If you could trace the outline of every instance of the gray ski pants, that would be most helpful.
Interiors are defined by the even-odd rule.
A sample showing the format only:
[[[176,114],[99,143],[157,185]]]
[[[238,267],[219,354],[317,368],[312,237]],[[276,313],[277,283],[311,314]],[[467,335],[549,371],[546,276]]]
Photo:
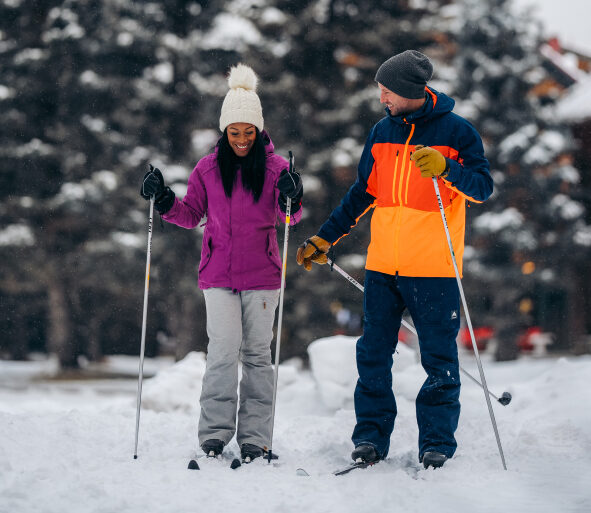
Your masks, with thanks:
[[[273,326],[280,290],[251,290],[234,293],[229,288],[211,288],[204,290],[207,316],[208,351],[200,401],[201,411],[198,429],[199,445],[209,439],[220,439],[227,445],[235,434],[239,445],[249,443],[261,447],[269,446],[270,440],[270,425],[272,409],[273,383],[273,373],[270,347],[273,336]],[[238,363],[242,362],[242,377],[240,383],[240,399],[238,408]]]

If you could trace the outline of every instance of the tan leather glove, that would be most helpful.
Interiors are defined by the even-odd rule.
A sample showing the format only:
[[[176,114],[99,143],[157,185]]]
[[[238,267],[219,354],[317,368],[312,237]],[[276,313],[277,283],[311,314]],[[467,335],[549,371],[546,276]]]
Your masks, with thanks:
[[[328,259],[327,254],[332,244],[316,235],[311,237],[298,247],[296,258],[298,265],[303,265],[306,271],[311,270],[312,262],[322,265],[327,263]]]
[[[417,166],[420,170],[422,177],[429,178],[440,176],[445,177],[449,171],[446,159],[439,151],[432,148],[421,145],[417,145],[415,148],[415,152],[411,155],[410,159],[414,161]]]

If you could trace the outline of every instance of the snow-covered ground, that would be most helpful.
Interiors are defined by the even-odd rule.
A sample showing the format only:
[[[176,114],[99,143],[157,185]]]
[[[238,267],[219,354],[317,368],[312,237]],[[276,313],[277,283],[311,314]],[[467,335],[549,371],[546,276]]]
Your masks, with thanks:
[[[370,468],[336,478],[331,471],[348,463],[352,447],[350,436],[353,425],[352,392],[355,380],[354,338],[338,337],[318,340],[310,348],[312,370],[302,370],[295,360],[280,366],[274,449],[280,458],[275,466],[260,460],[232,471],[226,461],[204,460],[200,471],[187,470],[187,462],[197,451],[196,432],[200,386],[205,364],[204,354],[192,353],[179,363],[146,361],[147,368],[156,375],[144,381],[137,461],[133,459],[137,381],[129,378],[94,381],[59,381],[38,378],[53,369],[51,362],[21,363],[0,361],[0,513],[221,512],[348,512],[527,513],[588,513],[591,509],[591,412],[591,357],[553,358],[523,357],[513,362],[495,363],[484,353],[483,362],[489,388],[498,396],[509,390],[514,400],[506,407],[492,401],[508,468],[503,470],[482,389],[465,377],[461,396],[462,414],[457,435],[459,447],[455,457],[439,470],[422,471],[417,462],[414,398],[424,377],[413,351],[401,343],[394,367],[394,383],[399,411],[388,460]],[[110,359],[119,376],[125,369],[136,372],[138,359]],[[462,366],[475,377],[479,374],[472,354],[462,351]],[[297,476],[296,469],[304,467],[310,477]],[[238,452],[234,441],[228,450]]]

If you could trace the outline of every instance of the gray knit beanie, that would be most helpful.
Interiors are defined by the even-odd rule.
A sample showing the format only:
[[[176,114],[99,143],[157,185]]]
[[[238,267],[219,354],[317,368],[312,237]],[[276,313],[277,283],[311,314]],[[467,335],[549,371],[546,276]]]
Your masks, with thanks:
[[[415,50],[407,50],[386,60],[379,68],[374,80],[398,95],[408,99],[419,99],[424,97],[426,84],[431,78],[433,71],[433,67],[427,56]]]

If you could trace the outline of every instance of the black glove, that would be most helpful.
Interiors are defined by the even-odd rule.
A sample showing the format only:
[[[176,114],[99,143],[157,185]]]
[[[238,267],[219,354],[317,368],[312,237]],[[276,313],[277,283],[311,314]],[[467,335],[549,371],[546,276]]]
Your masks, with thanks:
[[[142,183],[140,194],[144,199],[149,200],[153,195],[155,199],[155,203],[154,205],[160,214],[166,213],[174,205],[175,194],[170,188],[165,186],[163,176],[161,172],[158,168],[154,168],[150,163],[150,171],[145,174]]]
[[[284,213],[286,210],[287,197],[291,198],[292,202],[292,207],[291,212],[292,214],[298,211],[301,207],[301,200],[303,196],[303,185],[300,175],[295,171],[288,171],[287,169],[283,169],[278,180],[277,185],[280,192],[279,201],[279,206]]]
[[[292,200],[299,196],[301,197],[303,187],[301,178],[299,174],[295,171],[288,171],[287,169],[283,169],[277,182],[277,186],[281,193],[286,196],[291,198]]]

